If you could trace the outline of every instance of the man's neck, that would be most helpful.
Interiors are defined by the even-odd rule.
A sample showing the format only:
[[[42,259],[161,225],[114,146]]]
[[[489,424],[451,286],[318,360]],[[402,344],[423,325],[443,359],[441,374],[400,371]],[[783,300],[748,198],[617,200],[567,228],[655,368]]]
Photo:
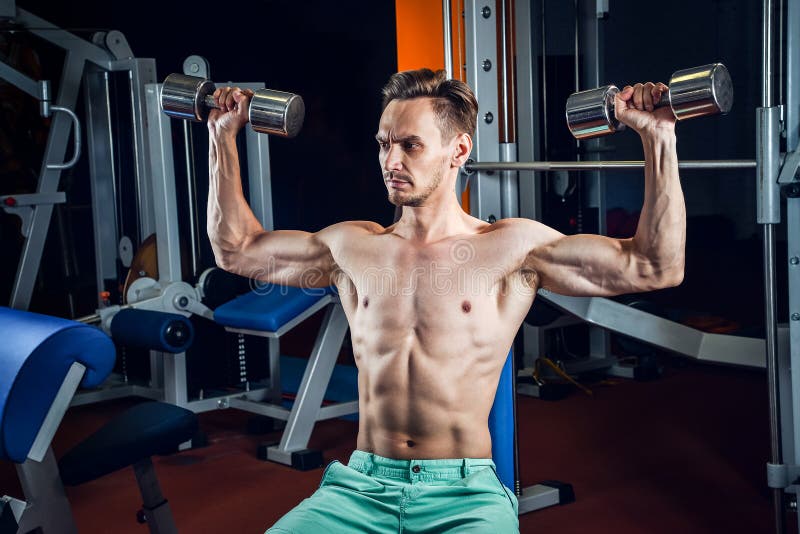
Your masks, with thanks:
[[[403,206],[402,215],[395,226],[394,233],[404,238],[421,241],[426,243],[438,241],[451,236],[469,232],[474,228],[473,219],[465,213],[454,195],[450,195],[440,199],[429,198],[425,205],[417,207]]]

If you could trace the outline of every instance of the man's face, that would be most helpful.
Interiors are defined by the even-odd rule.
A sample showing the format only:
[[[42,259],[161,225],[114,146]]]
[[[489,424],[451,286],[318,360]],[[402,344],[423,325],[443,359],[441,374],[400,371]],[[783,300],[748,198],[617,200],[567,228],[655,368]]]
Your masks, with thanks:
[[[417,98],[405,100],[393,100],[388,104],[381,117],[376,138],[379,145],[379,159],[390,202],[398,206],[422,206],[437,191],[451,159],[452,143],[443,144],[441,131],[436,121],[431,99],[427,98]]]

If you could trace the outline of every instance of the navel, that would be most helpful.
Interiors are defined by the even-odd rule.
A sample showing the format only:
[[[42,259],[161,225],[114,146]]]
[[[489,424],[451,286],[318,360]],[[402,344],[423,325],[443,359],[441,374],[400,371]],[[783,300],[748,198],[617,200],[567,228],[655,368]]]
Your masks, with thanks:
[[[470,302],[465,300],[465,301],[462,302],[461,308],[464,313],[470,313],[471,309],[471,304]]]
[[[415,446],[415,442],[412,440],[407,440],[407,442],[406,443],[409,448],[411,448]]]

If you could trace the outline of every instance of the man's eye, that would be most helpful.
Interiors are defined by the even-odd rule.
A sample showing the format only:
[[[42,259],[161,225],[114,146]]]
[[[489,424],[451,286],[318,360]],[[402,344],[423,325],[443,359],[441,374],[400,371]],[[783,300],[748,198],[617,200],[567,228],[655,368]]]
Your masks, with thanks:
[[[408,142],[404,144],[404,148],[407,150],[414,150],[418,148],[419,148],[419,144],[415,143]]]
[[[381,150],[385,150],[388,149],[388,143],[386,142],[381,142],[379,141],[378,143]]]

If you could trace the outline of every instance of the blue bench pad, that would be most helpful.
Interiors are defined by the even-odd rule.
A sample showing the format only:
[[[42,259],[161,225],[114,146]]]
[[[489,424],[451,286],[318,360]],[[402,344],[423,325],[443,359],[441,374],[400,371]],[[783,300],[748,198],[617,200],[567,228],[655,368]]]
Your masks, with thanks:
[[[122,413],[64,455],[58,463],[62,480],[66,486],[75,486],[129,466],[156,454],[167,454],[176,451],[179,445],[191,439],[196,433],[198,426],[197,416],[189,410],[169,404],[158,402],[146,402],[135,406]]]
[[[0,459],[5,459],[18,463],[23,463],[70,367],[77,361],[87,367],[81,383],[85,387],[93,387],[102,382],[112,370],[115,359],[115,349],[112,341],[99,329],[69,320],[7,308],[0,306]]]
[[[313,289],[292,287],[270,284],[257,290],[238,297],[216,308],[214,312],[214,318],[216,322],[224,326],[270,332],[274,332],[312,306],[325,296],[333,293],[332,288],[317,288]]]

